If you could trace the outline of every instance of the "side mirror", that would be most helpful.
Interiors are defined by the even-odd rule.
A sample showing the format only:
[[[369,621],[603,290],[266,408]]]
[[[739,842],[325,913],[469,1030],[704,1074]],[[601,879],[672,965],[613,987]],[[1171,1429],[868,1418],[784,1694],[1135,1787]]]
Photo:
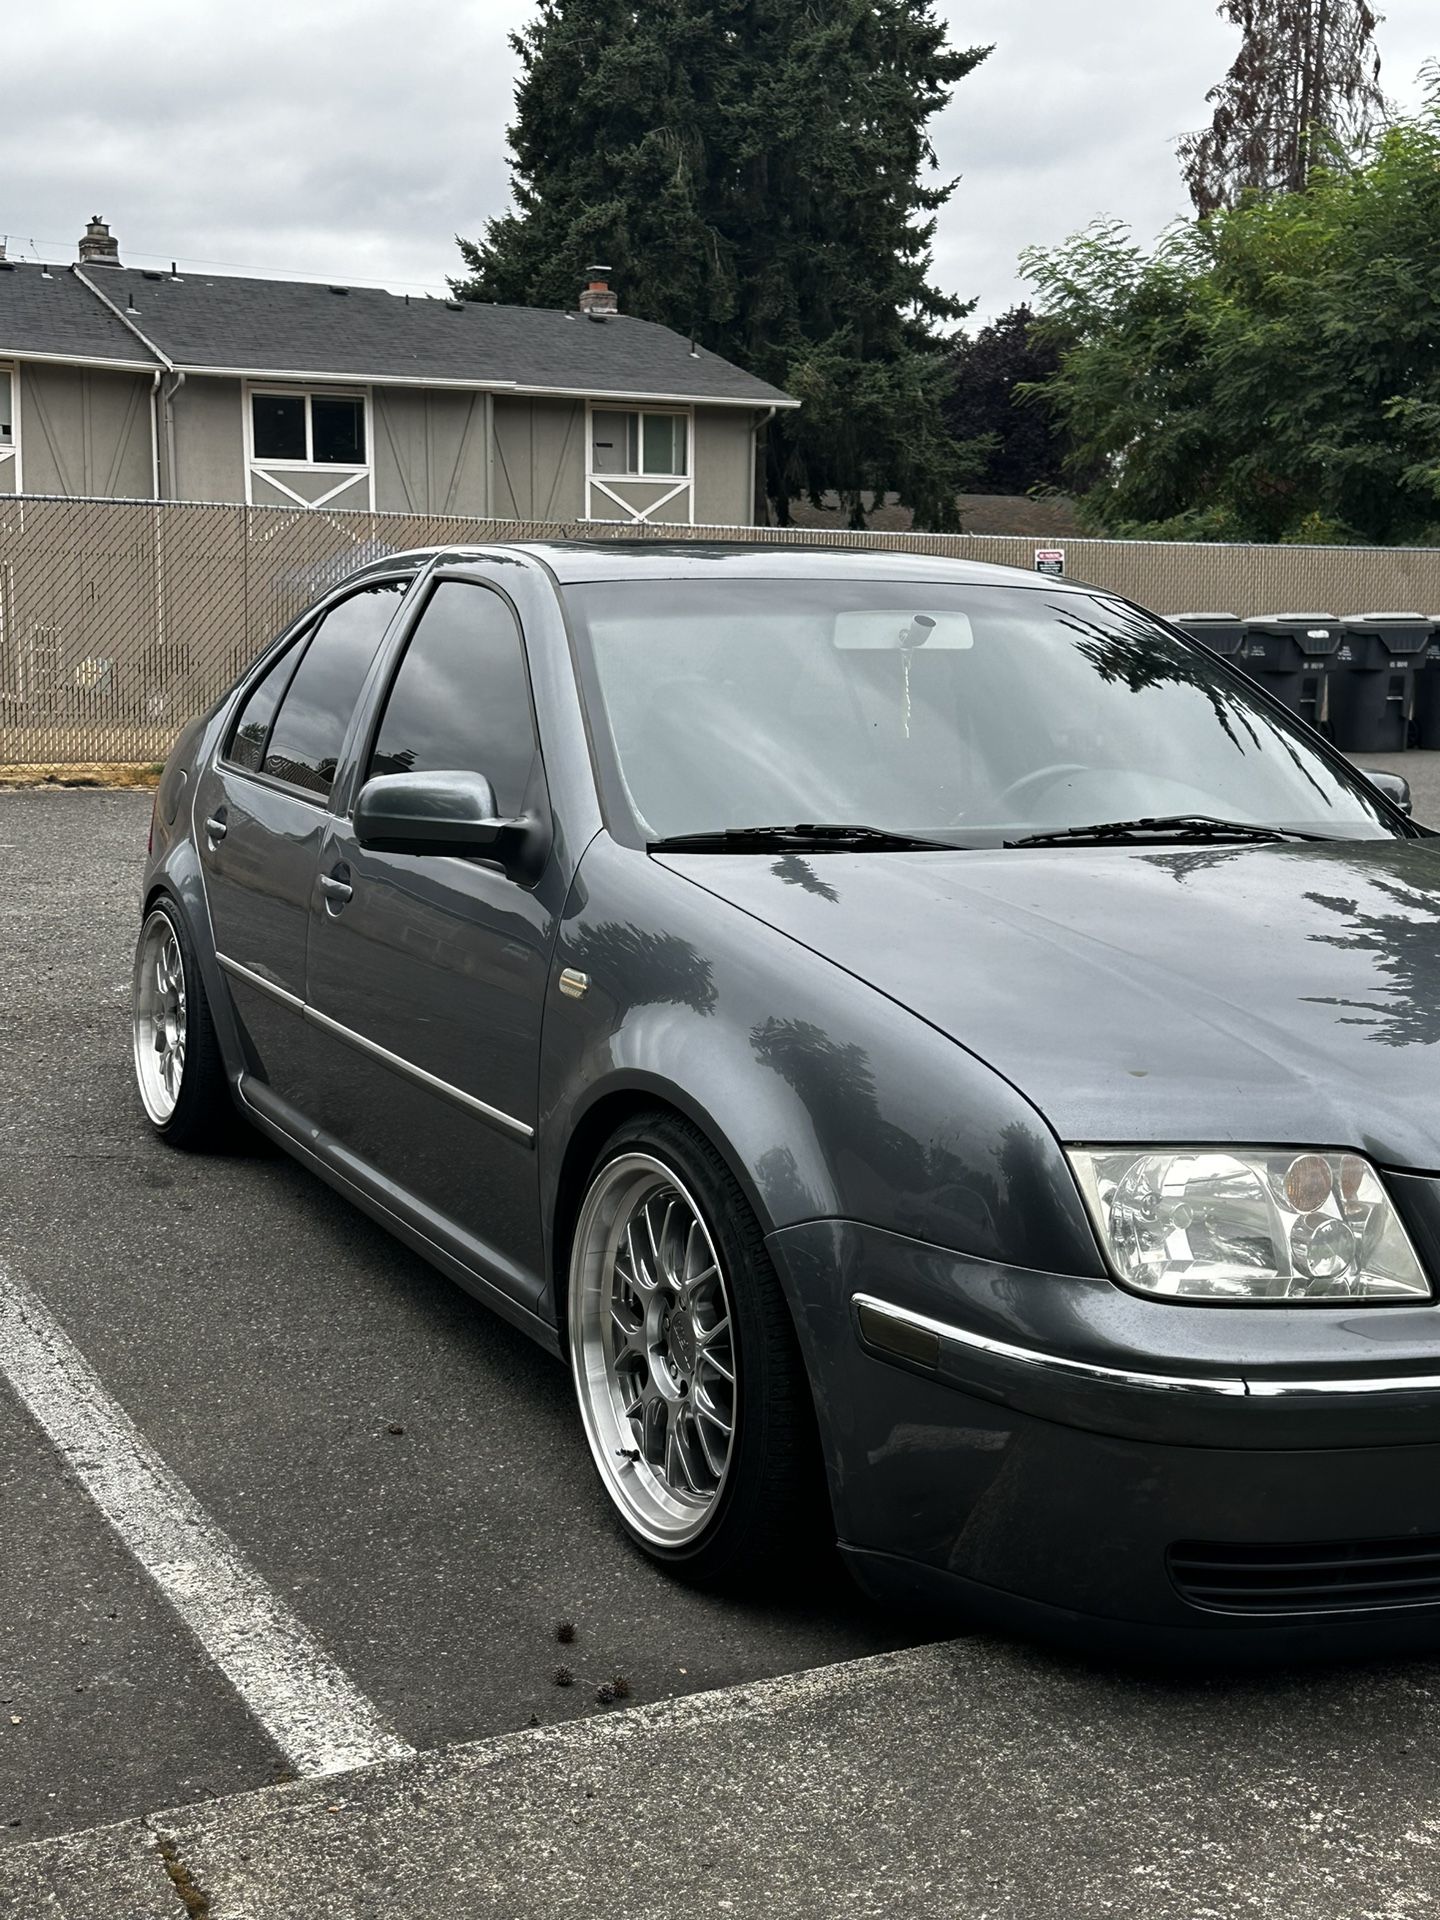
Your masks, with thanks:
[[[1409,783],[1403,775],[1389,771],[1370,769],[1361,769],[1365,777],[1399,811],[1408,818],[1413,814],[1413,804]]]
[[[363,848],[408,855],[477,856],[505,862],[519,850],[527,829],[534,824],[529,818],[498,818],[493,788],[485,776],[466,771],[440,771],[424,773],[401,773],[372,777],[360,790],[353,815],[356,840]]]

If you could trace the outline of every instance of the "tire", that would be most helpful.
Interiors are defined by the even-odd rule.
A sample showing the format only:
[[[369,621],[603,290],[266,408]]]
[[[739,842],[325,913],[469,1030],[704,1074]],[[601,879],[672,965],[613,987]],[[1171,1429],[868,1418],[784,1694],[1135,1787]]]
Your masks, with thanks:
[[[829,1517],[809,1385],[791,1319],[757,1219],[731,1172],[701,1133],[680,1117],[659,1111],[631,1119],[610,1138],[594,1164],[572,1235],[568,1309],[570,1359],[584,1428],[599,1477],[626,1533],[650,1558],[696,1586],[774,1586],[781,1569],[794,1570],[826,1542]]]
[[[235,1136],[237,1118],[194,948],[182,915],[172,902],[162,899],[146,914],[137,944],[132,989],[132,1034],[134,1063],[140,1100],[153,1131],[168,1144],[187,1150],[215,1150],[228,1146]]]

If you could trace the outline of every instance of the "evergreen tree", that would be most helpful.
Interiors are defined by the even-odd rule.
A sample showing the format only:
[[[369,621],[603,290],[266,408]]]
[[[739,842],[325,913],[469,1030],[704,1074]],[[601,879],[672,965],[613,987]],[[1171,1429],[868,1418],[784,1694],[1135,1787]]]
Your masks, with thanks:
[[[945,429],[941,407],[950,377],[940,327],[969,310],[930,285],[933,220],[955,183],[934,182],[928,123],[987,50],[951,48],[930,0],[653,0],[540,0],[536,18],[512,39],[523,65],[510,139],[514,208],[460,247],[469,275],[452,283],[462,296],[506,303],[571,306],[586,263],[609,262],[625,311],[668,325],[796,396],[802,409],[777,415],[766,437],[765,490],[783,522],[790,499],[837,489],[860,524],[862,494],[895,492],[930,526],[952,525],[964,459]]]
[[[955,383],[946,405],[946,421],[956,440],[976,453],[976,489],[1017,496],[1039,488],[1058,488],[1066,483],[1067,437],[1047,409],[1028,400],[1018,389],[1050,378],[1060,369],[1061,345],[1053,327],[1036,330],[1031,308],[1021,303],[956,346],[953,359]]]
[[[1179,149],[1185,181],[1201,217],[1234,205],[1247,190],[1267,195],[1304,190],[1312,166],[1334,150],[1356,147],[1386,111],[1374,34],[1381,18],[1365,0],[1223,0],[1217,11],[1242,30],[1242,45],[1225,81],[1206,97],[1215,109],[1210,127],[1183,140]]]

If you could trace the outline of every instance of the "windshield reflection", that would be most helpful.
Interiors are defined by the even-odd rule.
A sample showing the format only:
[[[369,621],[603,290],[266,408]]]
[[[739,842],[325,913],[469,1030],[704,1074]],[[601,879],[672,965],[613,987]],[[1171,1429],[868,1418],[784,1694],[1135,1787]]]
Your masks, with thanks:
[[[638,842],[761,825],[836,821],[985,847],[1031,833],[1148,816],[1198,815],[1357,839],[1394,837],[1396,831],[1342,760],[1329,754],[1240,674],[1124,604],[1085,590],[780,577],[769,579],[617,579],[568,587],[566,597],[587,654],[587,695],[608,769],[607,795]],[[798,862],[780,876],[811,889]]]

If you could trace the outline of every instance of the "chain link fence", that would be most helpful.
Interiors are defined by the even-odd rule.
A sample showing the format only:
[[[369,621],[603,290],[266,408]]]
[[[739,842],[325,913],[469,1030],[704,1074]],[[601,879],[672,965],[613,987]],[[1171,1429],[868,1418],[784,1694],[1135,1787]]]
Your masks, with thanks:
[[[208,707],[267,642],[318,596],[359,565],[409,547],[530,538],[713,539],[900,551],[1034,568],[1037,541],[1015,537],[755,529],[543,523],[238,506],[12,497],[0,499],[0,765],[158,761],[187,720]],[[1124,594],[1162,613],[1224,609],[1241,615],[1299,610],[1342,614],[1407,608],[1440,612],[1440,549],[1260,547],[1073,540],[1065,542],[1067,574]]]

